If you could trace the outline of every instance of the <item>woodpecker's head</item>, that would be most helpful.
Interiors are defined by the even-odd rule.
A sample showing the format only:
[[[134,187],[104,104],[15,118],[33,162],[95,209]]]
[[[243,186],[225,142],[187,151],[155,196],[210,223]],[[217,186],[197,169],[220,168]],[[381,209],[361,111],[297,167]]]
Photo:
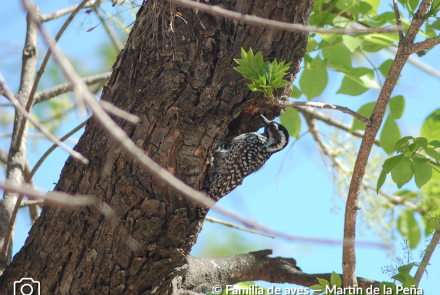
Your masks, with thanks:
[[[260,113],[260,116],[264,123],[264,135],[268,138],[267,147],[269,152],[273,153],[277,152],[281,150],[288,144],[289,140],[289,135],[287,129],[282,125],[278,123],[269,120]]]

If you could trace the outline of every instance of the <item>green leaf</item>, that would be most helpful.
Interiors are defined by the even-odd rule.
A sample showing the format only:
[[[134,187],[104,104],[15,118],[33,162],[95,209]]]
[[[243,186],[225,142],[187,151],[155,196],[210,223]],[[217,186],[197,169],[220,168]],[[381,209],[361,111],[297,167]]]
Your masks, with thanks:
[[[385,160],[384,164],[382,166],[383,170],[387,173],[391,171],[403,160],[404,156],[403,154],[399,154],[401,155],[394,156],[389,158]]]
[[[408,0],[408,3],[412,11],[415,11],[417,9],[419,2],[419,0]]]
[[[379,193],[380,188],[382,187],[386,179],[386,175],[389,173],[387,172],[383,169],[380,174],[379,178],[378,179],[376,193]]]
[[[335,287],[340,288],[342,284],[342,281],[339,275],[334,272],[332,272],[331,277],[331,285],[333,286],[337,286]]]
[[[365,0],[366,3],[370,4],[375,12],[377,12],[378,8],[380,4],[380,0]]]
[[[299,135],[301,128],[301,121],[300,117],[298,113],[294,108],[290,107],[288,107],[285,112],[281,115],[280,120],[282,124],[288,131],[290,136],[299,139]]]
[[[440,18],[437,17],[437,20],[431,24],[431,27],[437,30],[440,30]]]
[[[403,210],[399,215],[397,222],[397,228],[402,236],[406,238],[411,249],[415,249],[420,241],[421,239],[421,231],[419,225],[414,217],[414,211],[407,210]],[[404,274],[400,273],[400,267],[399,269],[399,274],[404,276]],[[402,268],[403,273],[407,268]],[[403,283],[405,282],[400,281]]]
[[[324,279],[320,278],[317,277],[318,282],[323,286],[326,287],[324,286],[328,286],[330,285],[328,281]]]
[[[432,140],[434,141],[430,141],[429,144],[430,145],[434,146],[435,147],[440,147],[440,141],[438,140]]]
[[[425,34],[428,38],[432,38],[436,36],[437,35],[435,31],[434,30],[431,25],[429,25],[426,21],[425,24]]]
[[[418,188],[420,188],[424,185],[431,179],[432,175],[432,168],[430,164],[428,163],[424,163],[426,164],[419,165],[415,164],[413,165],[415,181]]]
[[[405,184],[409,182],[412,179],[413,175],[413,165],[409,159],[405,157],[404,158],[402,153],[402,161],[398,163],[398,165],[394,167],[391,171],[391,175],[393,180],[397,185],[399,189]]]
[[[342,37],[344,44],[350,51],[350,52],[354,52],[363,42],[364,39],[361,37],[355,37],[347,35],[343,35]]]
[[[387,77],[392,64],[394,60],[393,59],[389,59],[385,61],[384,61],[378,69],[380,69],[379,70],[385,78]]]
[[[394,151],[399,152],[403,151],[409,144],[409,140],[414,138],[411,136],[406,136],[402,138],[396,143]]]
[[[431,148],[425,147],[427,148],[424,148],[426,154],[437,161],[437,162],[440,166],[440,156],[438,152]]]
[[[399,95],[390,99],[389,103],[391,114],[394,119],[398,119],[402,117],[405,107],[405,100],[403,96]]]
[[[310,100],[315,97],[319,96],[324,90],[327,84],[328,80],[328,75],[326,69],[304,69],[301,75],[299,83],[301,90],[306,96]]]
[[[370,102],[372,103],[368,103],[360,107],[357,112],[358,113],[368,118],[370,118],[372,114],[376,104],[376,102]],[[355,118],[353,118],[353,122],[350,132],[352,132],[356,130],[365,130],[366,125],[357,119]]]
[[[428,140],[426,138],[422,137],[418,137],[413,140],[415,144],[419,147],[426,148],[428,144]]]
[[[295,98],[297,99],[301,97],[302,93],[295,85],[292,85],[292,92],[290,96],[290,97]]]
[[[389,154],[393,153],[394,149],[395,146],[397,142],[401,137],[400,129],[391,116],[388,116],[382,129],[380,137],[380,144],[384,151],[388,154]]]
[[[322,49],[322,54],[324,58],[328,60],[329,64],[329,66],[336,69],[349,70],[350,70],[352,66],[351,63],[351,55],[348,49],[345,47],[341,45],[337,45],[337,46],[326,47]]]
[[[418,165],[422,165],[430,161],[429,160],[428,158],[414,158],[412,159],[414,164]]]
[[[340,89],[335,93],[348,94],[346,95],[356,96],[360,95],[367,91],[370,88],[365,87],[361,85],[350,77],[346,75],[343,79],[341,85]]]
[[[431,113],[424,121],[421,132],[421,136],[422,136],[428,139],[428,141],[436,140],[440,139],[440,108]]]
[[[323,291],[325,291],[325,287],[324,287],[320,285],[317,284],[315,285],[308,287],[314,290]]]

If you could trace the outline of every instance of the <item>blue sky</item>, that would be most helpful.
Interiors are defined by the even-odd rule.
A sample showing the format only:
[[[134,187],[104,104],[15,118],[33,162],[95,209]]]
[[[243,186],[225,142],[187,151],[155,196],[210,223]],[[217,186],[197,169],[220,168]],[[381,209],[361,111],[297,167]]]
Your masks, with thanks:
[[[263,168],[246,179],[242,185],[218,203],[239,214],[253,218],[271,228],[294,235],[334,239],[341,239],[343,235],[344,205],[342,200],[333,200],[334,188],[331,177],[324,165],[315,142],[308,133],[293,148],[273,155]],[[403,136],[408,135],[418,136],[424,119],[436,108],[440,107],[440,101],[438,91],[439,79],[422,71],[411,64],[406,64],[393,95],[403,95],[407,101],[404,115],[398,122]],[[304,272],[313,273],[342,272],[342,246],[336,246],[286,241],[278,238],[274,240],[252,234],[240,232],[240,237],[247,243],[251,243],[256,250],[269,248],[274,250],[274,256],[294,257]],[[25,34],[25,17],[19,1],[7,1],[0,13],[0,70],[13,91],[17,90],[21,65],[21,52]],[[60,47],[70,56],[92,68],[98,66],[100,57],[97,50],[100,44],[109,40],[101,26],[89,33],[84,32],[99,22],[95,19],[81,15],[70,25],[60,43]],[[365,278],[390,281],[389,277],[380,272],[381,267],[395,262],[395,257],[384,250],[375,248],[357,247],[357,275]],[[323,101],[346,106],[355,110],[367,102],[376,101],[379,90],[370,90],[358,97],[335,94],[343,77],[330,75],[328,86],[323,94],[313,101]],[[35,176],[36,185],[43,190],[52,190],[68,155],[58,148],[46,161]],[[226,232],[237,230],[206,222],[204,227],[192,252],[196,257],[211,238],[220,243]],[[435,279],[440,277],[440,251],[436,251],[428,268],[429,276],[424,276],[421,285],[426,294],[435,294],[438,288]],[[23,245],[31,226],[26,208],[19,211],[13,252],[16,253]],[[36,147],[29,142],[29,160],[32,167],[51,144],[41,139]],[[47,13],[75,3],[63,1],[36,1],[43,13]],[[422,58],[422,61],[440,70],[440,48],[435,48]],[[74,114],[60,129],[58,135],[64,135],[85,119]],[[358,231],[358,241],[381,241],[370,229],[362,237]],[[47,23],[46,27],[55,35],[65,18]],[[386,53],[377,53],[372,60],[378,65],[393,55]],[[396,254],[401,256],[400,242],[402,238],[396,232]],[[7,150],[9,141],[0,138],[0,146]],[[40,56],[45,55],[45,44],[40,41]],[[208,215],[227,220],[227,218],[212,211]],[[327,114],[342,118],[341,114],[323,110]],[[414,189],[416,184],[412,181],[403,188]],[[326,133],[330,129],[319,122],[320,129]],[[282,159],[286,159],[281,175],[279,172]],[[332,209],[335,204],[342,208],[336,213]],[[352,118],[345,116],[343,120],[350,124]],[[82,131],[71,137],[80,138]],[[10,133],[5,128],[0,133]],[[55,86],[48,81],[47,86]],[[0,117],[5,111],[0,109]],[[423,242],[417,250],[422,250]],[[4,99],[0,99],[0,103],[5,103]],[[262,286],[269,286],[266,282]]]

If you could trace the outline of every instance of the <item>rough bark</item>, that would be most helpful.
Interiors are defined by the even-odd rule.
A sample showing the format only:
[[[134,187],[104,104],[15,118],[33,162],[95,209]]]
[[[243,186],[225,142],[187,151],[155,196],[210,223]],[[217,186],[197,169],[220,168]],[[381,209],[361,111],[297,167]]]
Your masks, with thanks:
[[[227,139],[245,132],[255,131],[262,126],[257,114],[262,113],[269,118],[280,115],[281,110],[259,94],[251,93],[245,80],[231,67],[236,66],[233,59],[239,57],[241,47],[262,52],[266,59],[286,60],[293,63],[288,78],[293,81],[306,50],[307,34],[291,33],[247,25],[187,9],[174,8],[183,15],[174,19],[172,39],[162,37],[168,34],[161,30],[151,39],[152,31],[145,26],[151,7],[145,6],[138,11],[136,23],[131,32],[126,46],[116,61],[110,81],[103,91],[102,98],[140,117],[141,123],[134,125],[121,119],[114,118],[137,145],[143,148],[151,158],[197,190],[204,188],[209,167],[206,160],[222,139]],[[23,277],[30,277],[41,282],[41,294],[168,294],[170,289],[168,282],[175,274],[168,276],[187,256],[201,229],[206,212],[157,180],[143,167],[110,141],[101,127],[92,118],[75,149],[91,161],[87,167],[69,157],[55,189],[73,194],[94,195],[110,204],[133,237],[144,246],[143,250],[134,252],[126,245],[122,235],[112,229],[111,225],[96,208],[89,207],[71,208],[45,204],[41,217],[34,224],[25,245],[16,256],[1,278],[0,294],[11,294],[13,282]],[[245,1],[210,1],[210,3],[241,12],[283,21],[307,24],[314,0]],[[108,162],[111,168],[102,173]],[[171,7],[166,1],[163,7]]]

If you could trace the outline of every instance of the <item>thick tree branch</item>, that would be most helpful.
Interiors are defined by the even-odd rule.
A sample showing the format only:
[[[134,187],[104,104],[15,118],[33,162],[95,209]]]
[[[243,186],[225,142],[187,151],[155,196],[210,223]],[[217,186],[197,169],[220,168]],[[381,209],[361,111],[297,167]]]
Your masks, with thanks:
[[[11,142],[8,154],[8,162],[6,172],[6,176],[12,185],[20,186],[23,182],[26,162],[28,124],[23,119],[24,115],[22,105],[26,104],[30,92],[32,88],[32,82],[34,77],[37,64],[38,54],[38,31],[37,26],[33,24],[28,14],[26,19],[27,25],[26,38],[22,55],[22,65],[19,90],[16,98],[9,90],[0,72],[0,87],[2,94],[10,100],[16,108]],[[0,202],[0,246],[3,250],[0,254],[0,272],[2,272],[12,259],[12,254],[13,234],[15,230],[15,223],[9,226],[11,220],[16,218],[13,215],[15,204],[21,201],[19,195],[13,192],[4,191],[3,199]],[[37,17],[41,15],[37,6],[32,6],[34,13]],[[22,109],[21,112],[17,107]],[[20,135],[20,130],[23,130]]]
[[[376,33],[393,32],[398,30],[398,27],[380,28],[349,29],[337,29],[315,28],[306,25],[298,24],[294,24],[271,20],[255,16],[247,15],[225,9],[218,6],[214,6],[188,0],[167,0],[169,1],[178,4],[179,6],[188,7],[208,13],[221,16],[228,19],[233,19],[245,23],[256,25],[260,25],[287,31],[308,33],[310,32],[317,33],[340,34],[363,34]]]
[[[49,99],[68,92],[72,91],[73,87],[71,83],[67,82],[53,87],[48,89],[43,90],[36,93],[34,97],[35,101],[35,104],[45,101]],[[107,72],[101,74],[90,76],[83,78],[84,83],[89,86],[94,84],[107,82],[110,78],[112,72]]]
[[[274,99],[276,105],[285,108],[290,106],[291,107],[296,107],[300,106],[307,107],[311,107],[323,109],[329,109],[338,110],[342,112],[350,115],[356,118],[360,121],[368,126],[371,124],[370,120],[362,115],[346,107],[331,104],[327,103],[315,102],[299,102],[288,100],[287,101],[278,99]]]
[[[215,258],[197,258],[192,256],[188,256],[185,262],[180,268],[175,270],[182,272],[182,278],[179,286],[181,290],[189,290],[200,293],[210,292],[215,284],[224,288],[229,285],[245,281],[256,281],[260,280],[275,283],[286,283],[295,284],[308,287],[318,283],[316,277],[323,278],[330,281],[331,273],[315,274],[311,274],[303,273],[296,265],[295,259],[278,257],[273,258],[267,256],[272,254],[272,250],[261,250],[263,251],[252,252],[248,254],[244,254]],[[368,279],[358,278],[360,287],[365,289],[371,286],[379,288],[380,282]],[[209,283],[205,278],[210,277]]]
[[[38,205],[35,205],[29,204],[29,212],[32,225],[39,216],[39,210]],[[31,170],[30,165],[27,159],[26,160],[24,173],[24,177],[26,181],[34,187],[34,181],[32,177],[30,177]],[[6,152],[0,146],[0,165],[4,168],[5,172],[7,170],[7,166],[8,156]],[[32,201],[34,197],[28,196],[27,196],[30,201]]]
[[[420,27],[423,23],[427,11],[433,0],[423,0],[417,12],[405,37],[399,44],[399,48],[384,85],[381,91],[372,115],[370,119],[372,124],[366,127],[365,133],[354,168],[347,200],[345,212],[344,235],[344,239],[354,240],[356,235],[356,222],[357,212],[359,207],[358,202],[362,186],[367,163],[377,133],[380,127],[391,95],[401,71],[407,60],[409,55],[404,53],[404,47],[408,44],[412,43]],[[343,287],[354,287],[358,286],[355,270],[356,264],[355,249],[354,245],[345,244],[343,247]]]

